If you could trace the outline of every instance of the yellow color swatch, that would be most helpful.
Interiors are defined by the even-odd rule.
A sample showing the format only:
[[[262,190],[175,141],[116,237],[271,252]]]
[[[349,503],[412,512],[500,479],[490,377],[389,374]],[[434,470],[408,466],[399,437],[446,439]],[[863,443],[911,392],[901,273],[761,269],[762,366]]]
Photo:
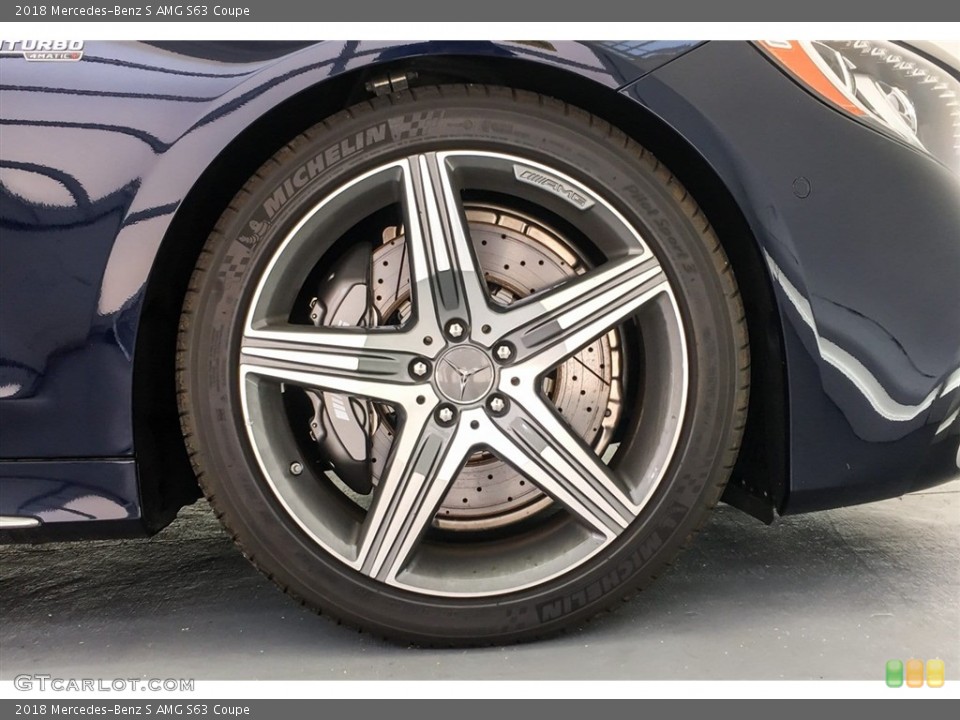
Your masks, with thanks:
[[[945,665],[943,660],[939,659],[932,659],[927,661],[926,666],[927,685],[932,688],[938,688],[944,686],[945,672]]]

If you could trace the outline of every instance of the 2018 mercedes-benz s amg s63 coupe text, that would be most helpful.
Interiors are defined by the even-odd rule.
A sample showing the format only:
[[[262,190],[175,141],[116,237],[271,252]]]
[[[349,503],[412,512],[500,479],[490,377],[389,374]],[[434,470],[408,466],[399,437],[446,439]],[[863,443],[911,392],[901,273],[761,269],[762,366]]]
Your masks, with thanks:
[[[502,643],[538,637],[586,619],[652,581],[695,535],[720,499],[760,519],[892,497],[957,474],[960,385],[960,87],[955,63],[930,46],[880,41],[764,42],[217,42],[107,43],[5,41],[0,59],[0,225],[0,529],[7,542],[157,533],[202,493],[249,560],[291,595],[341,621],[399,639],[428,644]]]

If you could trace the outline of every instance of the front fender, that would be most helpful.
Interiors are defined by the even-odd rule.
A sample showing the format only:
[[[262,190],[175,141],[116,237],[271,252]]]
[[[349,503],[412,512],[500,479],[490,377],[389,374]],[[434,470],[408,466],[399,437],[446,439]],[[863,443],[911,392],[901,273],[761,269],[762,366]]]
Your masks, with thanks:
[[[558,69],[614,91],[697,45],[692,42],[613,43],[375,42],[299,43],[90,43],[80,63],[30,63],[15,57],[2,58],[3,156],[5,202],[0,329],[5,339],[0,355],[0,421],[4,426],[0,458],[118,457],[132,455],[131,388],[133,354],[146,285],[160,246],[165,240],[182,202],[197,181],[235,139],[285,101],[344,73],[417,58],[502,59]]]

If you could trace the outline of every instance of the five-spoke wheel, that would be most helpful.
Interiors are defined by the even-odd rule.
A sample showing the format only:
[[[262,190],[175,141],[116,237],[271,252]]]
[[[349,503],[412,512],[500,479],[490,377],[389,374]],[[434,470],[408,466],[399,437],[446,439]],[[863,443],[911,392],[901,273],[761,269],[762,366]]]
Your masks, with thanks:
[[[433,97],[431,114],[409,113],[424,100],[374,104],[297,139],[270,171],[254,177],[210,238],[185,306],[182,338],[185,430],[206,489],[249,554],[284,586],[335,614],[393,635],[446,642],[520,638],[561,626],[649,577],[687,538],[717,497],[736,443],[746,390],[745,333],[736,293],[718,245],[686,193],[630,140],[532,96],[496,93],[486,99],[450,89]],[[394,138],[310,178],[325,147],[341,138],[361,137],[381,119]],[[414,143],[398,132],[413,118],[419,118]],[[291,195],[293,177],[304,189]]]

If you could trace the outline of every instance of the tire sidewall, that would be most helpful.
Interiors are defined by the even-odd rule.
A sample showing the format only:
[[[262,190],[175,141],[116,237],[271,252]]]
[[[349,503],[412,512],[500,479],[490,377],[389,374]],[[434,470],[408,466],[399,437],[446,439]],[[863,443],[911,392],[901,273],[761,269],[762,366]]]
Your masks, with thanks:
[[[719,496],[727,471],[720,459],[735,440],[736,389],[740,383],[734,322],[705,219],[683,207],[686,194],[666,171],[618,132],[584,113],[554,101],[507,91],[476,96],[425,91],[359,106],[307,131],[277,153],[239,193],[208,241],[206,270],[195,275],[185,329],[184,396],[204,474],[204,488],[249,557],[288,591],[346,621],[417,641],[512,641],[540,635],[588,616],[656,576],[684,543]],[[237,372],[240,337],[247,307],[263,268],[297,219],[333,190],[371,167],[417,152],[454,148],[507,151],[551,164],[602,195],[642,232],[673,284],[685,331],[690,370],[687,406],[680,440],[663,480],[637,520],[605,551],[560,577],[524,591],[482,599],[429,597],[378,583],[348,568],[313,542],[286,513],[262,476],[245,432]]]

